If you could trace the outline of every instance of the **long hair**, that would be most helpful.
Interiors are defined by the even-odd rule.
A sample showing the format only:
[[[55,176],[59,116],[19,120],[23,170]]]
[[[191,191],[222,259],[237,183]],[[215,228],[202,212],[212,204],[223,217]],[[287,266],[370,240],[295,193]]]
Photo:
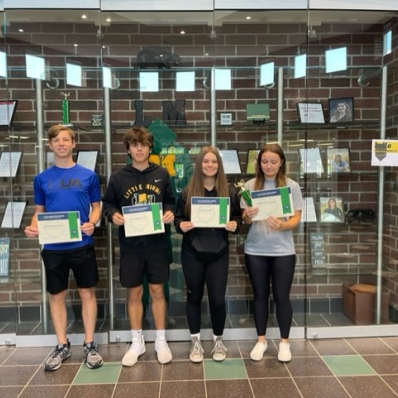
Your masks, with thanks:
[[[277,174],[275,179],[276,187],[281,187],[286,186],[286,160],[284,152],[280,145],[276,144],[265,144],[260,151],[257,158],[255,179],[254,190],[260,190],[264,188],[265,177],[263,172],[261,168],[261,159],[263,154],[267,152],[271,152],[277,154],[280,158],[282,162],[281,166]]]
[[[204,157],[208,153],[213,153],[216,157],[218,165],[218,170],[215,176],[215,190],[218,197],[229,197],[229,190],[227,180],[223,166],[221,157],[217,148],[213,146],[204,146],[201,150],[196,159],[194,171],[189,182],[187,186],[187,195],[185,209],[186,214],[190,216],[191,210],[191,198],[195,196],[203,197],[205,191],[204,180],[202,169],[202,165]]]
[[[339,101],[336,106],[334,114],[334,116],[338,118],[340,115],[340,114],[337,109],[338,105],[343,104],[345,105],[345,112],[343,117],[351,119],[352,117],[351,111],[350,107],[347,102],[343,101]]]

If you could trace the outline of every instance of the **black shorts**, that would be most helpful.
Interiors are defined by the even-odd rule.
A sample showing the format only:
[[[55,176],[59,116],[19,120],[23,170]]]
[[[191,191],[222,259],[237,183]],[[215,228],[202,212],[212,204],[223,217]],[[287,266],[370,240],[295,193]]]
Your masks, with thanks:
[[[90,288],[96,286],[99,280],[98,271],[94,247],[92,244],[81,248],[68,250],[53,250],[43,249],[41,253],[45,268],[47,281],[46,290],[53,295],[60,293],[68,288],[69,276],[70,271],[72,269],[78,288]]]
[[[167,282],[169,279],[170,269],[166,250],[163,251],[149,252],[144,253],[130,254],[122,256],[120,262],[120,281],[122,286],[128,288],[138,287],[143,284],[144,274],[148,275],[147,276],[148,283],[153,284],[161,284]]]

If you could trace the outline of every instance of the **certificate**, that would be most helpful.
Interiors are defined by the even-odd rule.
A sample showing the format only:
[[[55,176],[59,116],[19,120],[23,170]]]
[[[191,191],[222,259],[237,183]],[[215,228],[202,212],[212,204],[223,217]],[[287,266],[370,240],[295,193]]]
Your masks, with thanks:
[[[280,217],[290,216],[294,214],[293,202],[292,200],[291,187],[280,187],[282,188],[269,189],[251,192],[252,202],[252,207],[258,207],[259,211],[257,215],[253,218],[254,221],[263,220],[269,217],[269,216]]]
[[[68,212],[57,212],[37,213],[37,222],[39,233],[39,243],[43,244],[66,243],[77,242],[82,240],[80,225],[80,211],[72,211]]]
[[[195,227],[218,228],[224,227],[229,220],[230,206],[230,197],[224,197],[212,198],[210,197],[191,197],[191,221]]]
[[[124,228],[126,237],[139,236],[155,234],[164,232],[164,224],[162,221],[162,203],[153,203],[149,204],[126,206],[122,207],[122,211],[125,221]]]

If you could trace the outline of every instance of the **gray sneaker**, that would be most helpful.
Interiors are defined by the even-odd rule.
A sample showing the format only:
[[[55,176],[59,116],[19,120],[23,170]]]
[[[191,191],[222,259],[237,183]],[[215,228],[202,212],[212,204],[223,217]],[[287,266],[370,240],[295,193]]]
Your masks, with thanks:
[[[70,357],[71,355],[70,348],[71,350],[71,345],[69,340],[67,340],[67,344],[59,345],[56,346],[54,351],[51,356],[47,358],[44,365],[44,369],[47,371],[54,371],[58,369],[62,366],[63,361],[64,361]]]
[[[199,363],[203,361],[204,353],[201,343],[198,337],[194,336],[191,340],[190,353],[189,357],[192,363]]]
[[[95,369],[101,367],[103,364],[103,359],[101,356],[98,352],[98,348],[96,344],[93,342],[89,342],[91,343],[84,343],[83,347],[84,355],[85,360],[88,368],[91,369]]]
[[[223,344],[222,341],[222,337],[220,336],[216,337],[216,338],[214,347],[211,353],[212,356],[214,361],[224,361],[226,357],[227,349]]]

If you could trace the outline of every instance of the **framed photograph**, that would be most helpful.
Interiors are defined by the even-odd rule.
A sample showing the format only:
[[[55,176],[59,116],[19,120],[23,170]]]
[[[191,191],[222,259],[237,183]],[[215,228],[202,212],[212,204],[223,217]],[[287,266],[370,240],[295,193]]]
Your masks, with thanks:
[[[327,148],[327,164],[328,174],[335,173],[346,173],[351,171],[350,167],[350,163],[349,148]]]
[[[354,115],[354,97],[348,97],[344,98],[329,98],[329,119],[330,123],[343,123],[352,122],[354,119],[353,115]]]
[[[0,177],[16,177],[17,172],[19,167],[22,155],[22,152],[2,152],[0,158]]]
[[[260,151],[259,149],[251,149],[247,151],[247,159],[246,170],[246,174],[255,174],[256,168],[256,164],[258,155]]]
[[[300,123],[305,124],[324,124],[325,122],[323,107],[322,103],[316,102],[297,103],[297,109]]]
[[[337,197],[320,197],[320,218],[321,222],[326,223],[344,223],[343,202],[341,198]]]
[[[7,101],[0,101],[0,126],[11,126],[15,115],[17,106],[18,104],[18,100],[11,100]]]
[[[90,150],[82,150],[77,152],[77,158],[76,163],[80,164],[80,165],[89,169],[93,171],[95,171],[96,164],[99,151],[95,150],[94,151]]]
[[[238,152],[235,148],[231,150],[220,150],[220,155],[222,159],[224,170],[226,174],[241,174],[240,162],[239,161]]]
[[[27,203],[26,201],[19,201],[21,202],[13,201],[8,201],[6,207],[4,215],[1,226],[1,228],[20,228],[21,223]]]

